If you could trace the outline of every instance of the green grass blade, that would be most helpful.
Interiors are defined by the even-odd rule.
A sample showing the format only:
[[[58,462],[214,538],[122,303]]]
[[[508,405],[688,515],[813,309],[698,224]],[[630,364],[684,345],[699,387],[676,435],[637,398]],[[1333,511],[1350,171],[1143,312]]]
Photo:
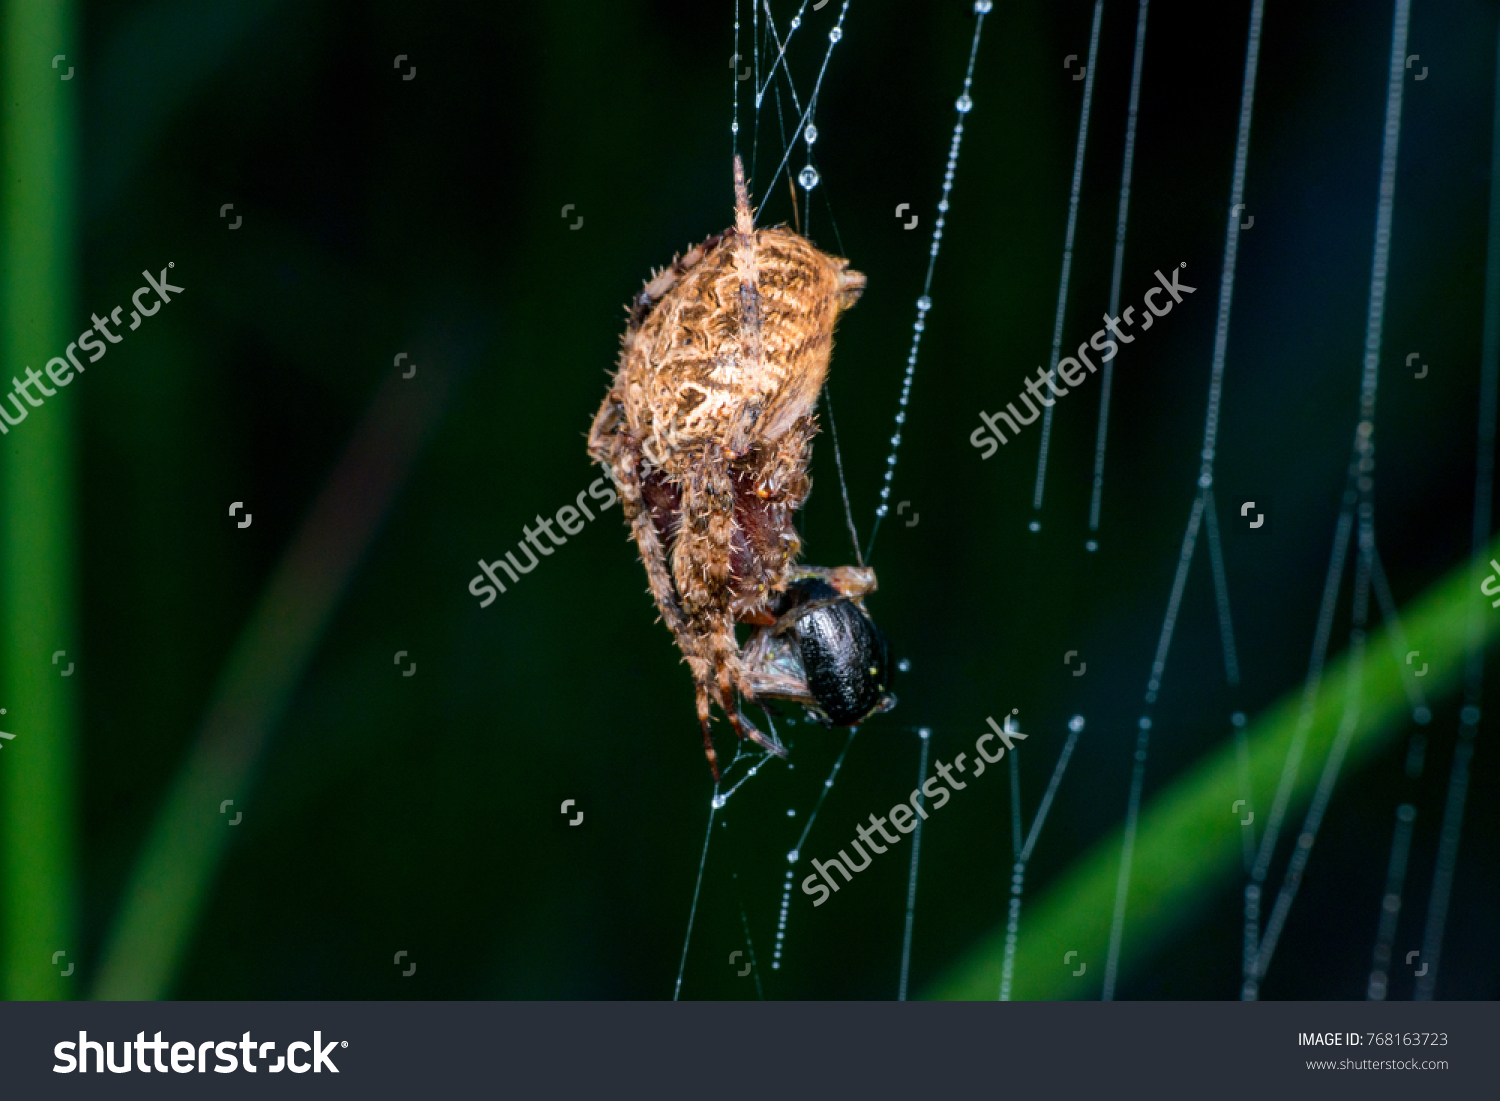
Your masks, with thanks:
[[[17,736],[0,749],[0,989],[6,999],[63,998],[80,987],[81,978],[61,976],[69,961],[77,964],[81,946],[75,941],[74,780],[76,677],[63,678],[50,659],[59,648],[78,658],[73,616],[74,519],[72,428],[75,397],[60,390],[0,439],[0,708],[0,728]],[[11,0],[0,7],[0,297],[0,385],[63,352],[77,319],[74,308],[74,99],[82,81],[61,79],[73,63],[72,5],[64,0]],[[53,967],[53,952],[68,952],[66,960]],[[50,66],[56,54],[68,55],[59,69]]]
[[[254,813],[248,806],[263,751],[350,580],[445,406],[450,386],[448,374],[432,369],[419,386],[404,385],[399,375],[389,375],[259,600],[225,667],[197,737],[147,835],[107,939],[93,996],[100,999],[139,1000],[166,997],[186,954],[216,872],[233,833],[220,806],[225,799],[236,800],[232,813]]]
[[[1134,857],[1131,891],[1120,967],[1126,976],[1160,951],[1220,892],[1236,889],[1243,877],[1239,817],[1230,811],[1238,792],[1233,744],[1226,743],[1154,797],[1142,812]],[[1117,830],[1078,859],[1026,912],[1019,934],[1014,995],[1018,999],[1098,998],[1120,859],[1122,833]],[[1457,686],[1465,659],[1471,602],[1488,601],[1476,588],[1467,560],[1401,611],[1409,643],[1430,667],[1423,683],[1430,700],[1438,700]],[[1360,689],[1361,715],[1343,768],[1346,777],[1404,728],[1410,709],[1385,630],[1369,638]],[[1347,653],[1328,666],[1317,699],[1314,720],[1284,831],[1283,849],[1296,830],[1333,741],[1342,713],[1349,671]],[[1268,807],[1298,720],[1302,689],[1298,684],[1249,726],[1252,778],[1258,808]],[[929,998],[957,1000],[995,1000],[999,988],[1005,932],[999,925],[926,991]],[[1500,612],[1484,607],[1483,628],[1486,639],[1500,629]],[[1261,911],[1267,913],[1281,879],[1274,872]],[[1085,976],[1072,975],[1080,960],[1088,964]],[[1069,950],[1080,953],[1068,967],[1062,961]],[[1240,952],[1238,943],[1225,945],[1225,952]],[[1489,551],[1500,558],[1500,538]]]

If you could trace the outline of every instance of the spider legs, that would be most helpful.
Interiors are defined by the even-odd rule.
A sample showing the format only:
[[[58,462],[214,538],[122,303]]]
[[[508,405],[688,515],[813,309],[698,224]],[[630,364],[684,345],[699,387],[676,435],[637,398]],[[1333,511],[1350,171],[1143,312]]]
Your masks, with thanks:
[[[738,701],[740,695],[752,700],[756,697],[743,675],[738,646],[734,639],[732,625],[726,625],[709,636],[713,652],[719,704],[739,738],[748,739],[768,752],[785,758],[787,751],[777,740],[768,737],[740,712]]]
[[[703,737],[705,752],[716,784],[721,780],[721,775],[711,733],[711,703],[709,694],[702,681],[698,680],[695,685],[697,710]]]

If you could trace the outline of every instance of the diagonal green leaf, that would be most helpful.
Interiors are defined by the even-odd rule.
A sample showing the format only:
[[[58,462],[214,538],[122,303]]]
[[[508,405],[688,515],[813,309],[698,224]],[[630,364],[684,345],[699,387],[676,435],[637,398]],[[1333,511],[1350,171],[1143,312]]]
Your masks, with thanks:
[[[1239,792],[1233,744],[1226,743],[1155,796],[1143,809],[1139,825],[1120,966],[1122,976],[1144,965],[1192,920],[1217,893],[1232,889],[1242,877],[1240,819],[1230,809]],[[1098,998],[1107,947],[1124,830],[1113,832],[1082,856],[1022,913],[1013,994],[1017,999]],[[1401,611],[1409,644],[1431,667],[1423,682],[1430,699],[1439,699],[1457,685],[1464,663],[1473,602],[1489,602],[1478,590],[1467,561]],[[1384,747],[1410,715],[1400,667],[1392,657],[1389,636],[1383,629],[1368,640],[1359,690],[1362,708],[1344,766],[1346,774]],[[1347,653],[1330,663],[1323,678],[1284,833],[1294,831],[1311,796],[1341,720],[1350,671]],[[1298,721],[1302,690],[1298,685],[1248,727],[1256,806],[1268,806]],[[1000,985],[1005,929],[999,925],[926,991],[928,998],[956,1000],[996,999]],[[1485,609],[1481,620],[1486,639],[1500,629],[1500,611]],[[1085,978],[1072,976],[1079,959],[1089,964]],[[1061,962],[1068,951],[1079,953],[1070,967]],[[1489,551],[1500,558],[1500,538]]]

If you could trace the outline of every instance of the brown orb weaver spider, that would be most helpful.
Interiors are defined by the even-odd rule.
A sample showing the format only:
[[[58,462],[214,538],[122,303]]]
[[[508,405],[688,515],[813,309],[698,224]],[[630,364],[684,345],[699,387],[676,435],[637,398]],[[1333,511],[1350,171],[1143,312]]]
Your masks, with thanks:
[[[860,297],[866,278],[785,226],[756,230],[740,159],[734,158],[735,223],[655,273],[631,304],[617,372],[589,433],[588,454],[610,472],[645,566],[651,593],[693,675],[704,746],[716,783],[721,776],[710,730],[711,704],[717,704],[738,735],[784,757],[786,749],[743,716],[736,697],[793,699],[832,722],[847,726],[892,705],[889,657],[884,638],[864,612],[862,598],[875,589],[874,571],[861,567],[825,569],[795,565],[801,542],[792,520],[811,489],[807,469],[816,423],[813,409],[825,382],[836,319]],[[735,637],[735,623],[754,625],[751,639],[743,653]]]

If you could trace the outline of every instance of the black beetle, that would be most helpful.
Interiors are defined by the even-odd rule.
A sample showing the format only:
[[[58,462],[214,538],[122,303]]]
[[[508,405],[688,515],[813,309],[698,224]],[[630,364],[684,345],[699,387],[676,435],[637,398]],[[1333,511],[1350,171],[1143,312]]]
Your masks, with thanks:
[[[887,637],[855,601],[843,596],[822,578],[808,578],[794,582],[788,589],[778,627],[795,637],[807,687],[824,716],[835,726],[850,726],[895,706],[896,698],[890,690],[893,668]]]

